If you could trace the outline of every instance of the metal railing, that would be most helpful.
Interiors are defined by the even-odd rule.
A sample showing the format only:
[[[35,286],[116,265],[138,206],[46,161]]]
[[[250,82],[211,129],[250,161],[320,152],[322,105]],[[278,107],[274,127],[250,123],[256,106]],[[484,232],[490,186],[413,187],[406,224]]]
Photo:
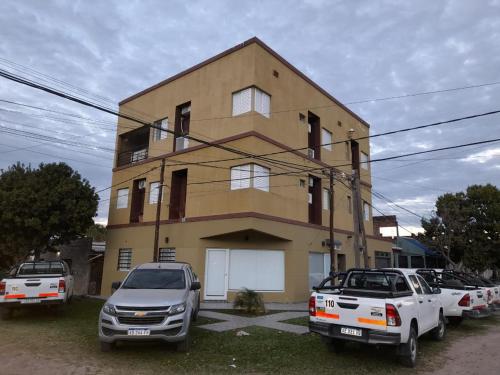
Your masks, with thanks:
[[[148,158],[148,146],[146,145],[137,148],[133,150],[122,152],[118,154],[117,163],[117,167],[118,167],[139,162]]]

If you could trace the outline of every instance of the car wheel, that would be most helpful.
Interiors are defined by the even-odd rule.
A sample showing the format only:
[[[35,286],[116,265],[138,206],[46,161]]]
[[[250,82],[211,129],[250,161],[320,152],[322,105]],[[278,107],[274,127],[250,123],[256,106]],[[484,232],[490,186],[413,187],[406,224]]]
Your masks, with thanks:
[[[100,344],[100,348],[102,352],[108,352],[112,351],[115,345],[113,344],[115,343],[110,343],[101,341]]]
[[[450,317],[448,318],[450,325],[451,325],[455,327],[460,325],[462,323],[463,319],[462,317]]]
[[[12,309],[6,308],[0,308],[0,318],[3,320],[7,320],[11,318],[13,314],[13,313]]]
[[[446,324],[445,319],[442,313],[440,313],[439,318],[438,326],[431,331],[431,336],[434,340],[438,341],[442,341],[444,339],[446,331]]]
[[[187,334],[184,340],[180,342],[177,343],[177,351],[183,353],[185,353],[189,351],[190,347],[190,339],[189,334]]]
[[[408,340],[406,344],[401,344],[399,349],[400,361],[403,365],[410,368],[414,368],[416,365],[418,345],[417,336],[415,330],[412,326],[410,329]]]

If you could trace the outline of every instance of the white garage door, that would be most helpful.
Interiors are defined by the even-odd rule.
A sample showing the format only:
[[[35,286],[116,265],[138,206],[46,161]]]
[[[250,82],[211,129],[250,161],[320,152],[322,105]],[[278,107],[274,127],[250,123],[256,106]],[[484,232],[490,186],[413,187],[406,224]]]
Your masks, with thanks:
[[[254,290],[261,291],[284,291],[285,264],[283,251],[269,250],[235,250],[230,250],[229,261],[229,290],[238,290],[244,287]]]

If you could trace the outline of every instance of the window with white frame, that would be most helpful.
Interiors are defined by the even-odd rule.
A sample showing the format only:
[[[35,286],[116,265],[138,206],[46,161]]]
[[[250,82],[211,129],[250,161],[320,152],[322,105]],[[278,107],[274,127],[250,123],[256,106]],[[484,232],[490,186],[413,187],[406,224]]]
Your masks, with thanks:
[[[369,158],[367,153],[361,152],[360,155],[360,160],[361,168],[368,170],[369,168]]]
[[[324,128],[322,128],[322,138],[321,142],[322,144],[322,148],[323,148],[330,151],[332,150],[332,133]]]
[[[128,193],[129,189],[128,188],[124,188],[122,189],[118,189],[117,192],[117,201],[116,208],[118,209],[127,208],[128,206]]]
[[[249,112],[253,110],[265,116],[266,117],[270,117],[270,95],[255,87],[251,87],[237,92],[233,93],[233,98],[232,115],[235,116],[245,113]]]
[[[159,250],[159,254],[158,261],[161,263],[171,262],[175,262],[176,260],[176,252],[175,248],[160,248]]]
[[[158,200],[160,188],[160,182],[152,182],[150,183],[149,198],[149,204],[154,204],[158,203]],[[163,194],[162,196],[162,202],[163,200]]]
[[[121,248],[123,249],[119,249],[118,260],[118,262],[117,267],[118,271],[129,271],[131,267],[132,251],[132,249],[128,248]]]
[[[269,191],[269,168],[263,167],[259,165],[255,164],[248,164],[236,166],[231,168],[231,190],[243,189],[248,188],[255,188],[264,191]]]
[[[367,202],[363,201],[363,216],[365,221],[369,221],[370,219],[370,206]]]
[[[155,127],[153,129],[153,141],[159,141],[167,138],[168,132],[167,133],[168,127],[168,118],[167,118],[154,122]]]
[[[323,205],[323,210],[329,210],[330,208],[330,193],[329,189],[325,188],[323,188],[323,201],[322,199]]]
[[[349,214],[352,214],[352,200],[351,196],[347,196],[347,207]]]

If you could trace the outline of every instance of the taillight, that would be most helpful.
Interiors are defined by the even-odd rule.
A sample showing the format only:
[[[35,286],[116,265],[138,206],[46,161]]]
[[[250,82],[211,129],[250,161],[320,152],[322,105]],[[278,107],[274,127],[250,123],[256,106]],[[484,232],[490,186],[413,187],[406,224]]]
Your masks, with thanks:
[[[466,307],[470,307],[470,303],[471,301],[470,296],[468,293],[464,295],[458,303],[459,306]]]
[[[401,319],[399,314],[395,306],[391,304],[386,304],[386,320],[387,326],[401,326]]]
[[[316,316],[316,298],[313,296],[311,296],[309,300],[309,315],[312,316]]]
[[[5,295],[6,286],[6,282],[0,282],[0,295]]]
[[[65,293],[66,289],[65,281],[64,279],[60,279],[59,281],[58,292],[61,293]]]

